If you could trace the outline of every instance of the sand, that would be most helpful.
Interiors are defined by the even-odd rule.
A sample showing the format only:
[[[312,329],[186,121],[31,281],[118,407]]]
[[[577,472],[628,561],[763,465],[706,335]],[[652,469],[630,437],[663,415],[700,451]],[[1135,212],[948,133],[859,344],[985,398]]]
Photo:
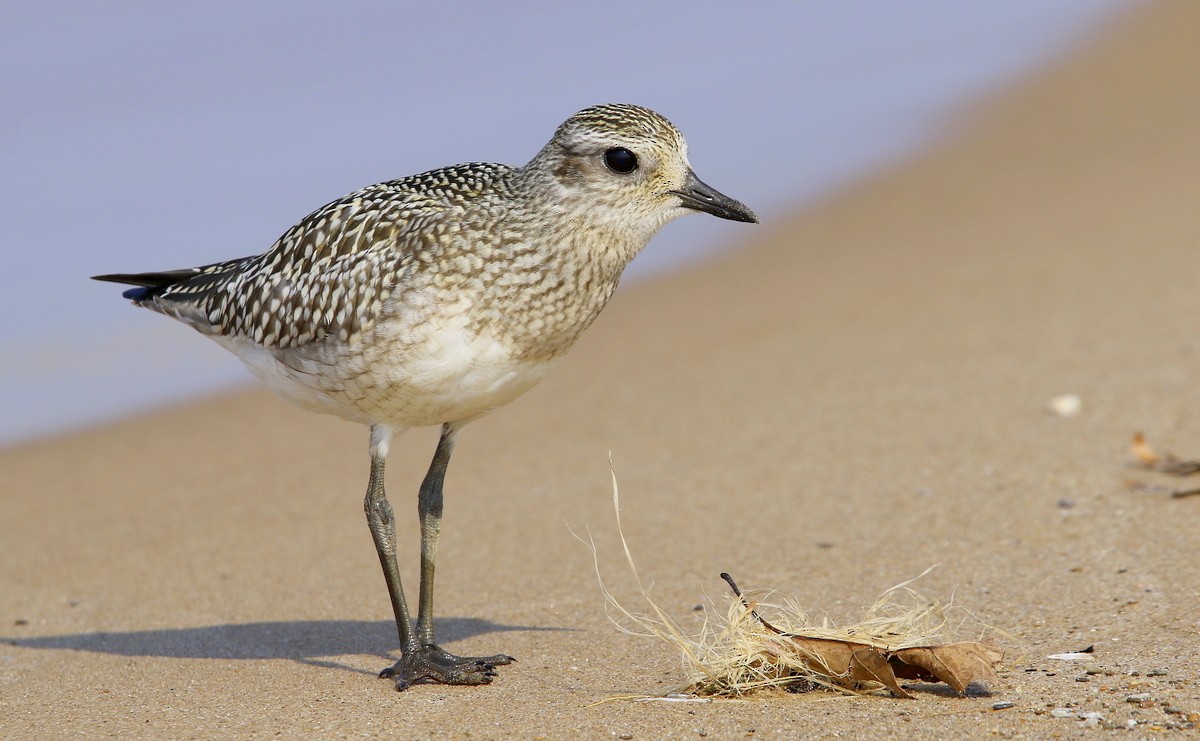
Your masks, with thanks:
[[[1129,490],[1126,480],[1178,483],[1128,467],[1130,433],[1143,429],[1155,445],[1199,457],[1200,186],[1199,3],[1149,5],[1119,21],[1085,49],[966,114],[941,146],[790,218],[730,233],[751,243],[724,259],[623,290],[558,371],[522,400],[466,429],[450,470],[438,589],[439,636],[451,651],[517,655],[489,688],[422,686],[400,694],[375,676],[396,649],[386,593],[360,507],[367,475],[366,430],[294,409],[259,389],[0,453],[0,720],[5,738],[114,737],[199,738],[390,736],[713,738],[904,736],[915,738],[1071,734],[1082,721],[1050,716],[1048,706],[1103,713],[1106,722],[1164,725],[1200,711],[1200,500]],[[621,486],[625,533],[656,601],[689,626],[703,597],[725,599],[718,572],[731,571],[745,587],[776,587],[838,620],[851,619],[882,590],[939,564],[918,586],[931,597],[953,600],[1004,631],[1009,660],[991,698],[958,698],[933,685],[916,685],[916,699],[777,694],[739,703],[603,702],[620,693],[661,690],[684,679],[674,648],[618,632],[606,618],[589,548],[571,534],[592,531],[607,584],[632,608],[639,600],[622,562],[610,498],[609,451]],[[434,446],[435,431],[417,430],[393,443],[389,492],[401,516],[402,566],[411,593],[416,579],[415,490]],[[1064,419],[1045,411],[1046,401],[1063,392],[1081,396],[1081,413]],[[1077,665],[1044,657],[1092,645],[1094,660]]]

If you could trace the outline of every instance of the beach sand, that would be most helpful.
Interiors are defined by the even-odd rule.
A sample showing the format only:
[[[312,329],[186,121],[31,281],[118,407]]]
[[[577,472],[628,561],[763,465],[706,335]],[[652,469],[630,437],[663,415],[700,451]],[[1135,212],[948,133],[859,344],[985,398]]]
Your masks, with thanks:
[[[439,638],[453,652],[516,655],[491,687],[420,686],[401,694],[376,676],[397,649],[384,585],[360,506],[367,478],[367,430],[295,409],[259,389],[0,453],[0,734],[7,738],[113,737],[193,738],[423,736],[491,738],[969,737],[1073,733],[1081,721],[1050,716],[1049,706],[1103,713],[1106,723],[1177,724],[1200,709],[1200,500],[1128,489],[1127,480],[1190,486],[1129,467],[1128,438],[1142,429],[1156,446],[1200,457],[1200,207],[1199,3],[1154,3],[1122,18],[1083,50],[964,114],[940,146],[798,214],[728,233],[748,244],[725,258],[623,290],[554,374],[526,397],[465,430],[450,470],[438,582]],[[917,685],[914,699],[777,693],[741,702],[695,704],[604,700],[630,692],[658,692],[685,679],[674,647],[619,632],[606,617],[589,547],[574,536],[592,532],[606,582],[628,607],[642,607],[619,547],[611,497],[609,451],[621,490],[625,535],[656,602],[689,627],[703,598],[725,599],[719,572],[794,595],[812,612],[850,621],[883,590],[939,565],[916,585],[928,597],[954,601],[999,630],[1008,659],[990,698],[959,698],[934,685]],[[400,520],[402,570],[411,596],[417,581],[416,489],[437,439],[435,430],[413,430],[393,443],[388,488]],[[1083,399],[1079,415],[1063,418],[1046,411],[1047,400],[1068,392]],[[1086,665],[1044,658],[1092,645],[1096,653]]]

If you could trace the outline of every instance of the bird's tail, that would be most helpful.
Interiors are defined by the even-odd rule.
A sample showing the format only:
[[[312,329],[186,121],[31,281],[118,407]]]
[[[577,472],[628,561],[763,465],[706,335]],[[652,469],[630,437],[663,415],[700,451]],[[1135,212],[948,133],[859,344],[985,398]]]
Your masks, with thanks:
[[[123,292],[122,296],[139,304],[153,298],[167,288],[187,280],[199,274],[199,269],[194,268],[181,270],[125,274],[108,274],[91,277],[95,280],[136,286]]]
[[[92,276],[96,280],[135,286],[124,291],[123,296],[139,306],[173,317],[190,325],[199,331],[210,334],[221,329],[214,325],[211,316],[214,303],[219,304],[232,291],[236,291],[236,278],[256,261],[258,257],[247,257],[198,267],[179,270],[125,274],[109,274]]]

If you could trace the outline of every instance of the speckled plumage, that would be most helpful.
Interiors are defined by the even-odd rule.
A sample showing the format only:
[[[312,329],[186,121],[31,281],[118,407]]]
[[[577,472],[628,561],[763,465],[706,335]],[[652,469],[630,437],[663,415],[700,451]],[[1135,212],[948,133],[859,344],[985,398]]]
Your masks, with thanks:
[[[684,137],[667,119],[638,105],[612,104],[585,109],[563,123],[546,146],[524,167],[477,163],[459,165],[366,187],[316,210],[290,229],[264,254],[186,270],[97,277],[138,286],[124,293],[137,304],[179,319],[232,351],[276,392],[305,407],[372,425],[371,476],[364,505],[391,597],[404,656],[386,672],[401,690],[418,681],[485,684],[510,657],[455,657],[434,644],[432,616],[433,572],[441,515],[442,481],[459,429],[469,421],[516,398],[541,380],[604,308],[628,263],[664,224],[695,209],[737,221],[756,221],[750,209],[699,182],[688,163]],[[396,561],[393,515],[384,493],[383,468],[391,433],[409,426],[443,424],[443,435],[418,499],[422,530],[421,600],[416,632],[412,630]]]
[[[669,121],[646,108],[608,104],[583,110],[560,126],[551,142],[524,168],[474,162],[368,186],[314,211],[289,230],[264,254],[178,272],[174,283],[130,292],[138,304],[182,320],[234,352],[276,391],[305,407],[363,422],[403,427],[468,419],[511,400],[541,379],[605,306],[624,268],[664,223],[687,212],[668,191],[682,186],[688,172],[684,138]],[[641,171],[627,176],[607,170],[595,155],[617,145],[637,152]]]

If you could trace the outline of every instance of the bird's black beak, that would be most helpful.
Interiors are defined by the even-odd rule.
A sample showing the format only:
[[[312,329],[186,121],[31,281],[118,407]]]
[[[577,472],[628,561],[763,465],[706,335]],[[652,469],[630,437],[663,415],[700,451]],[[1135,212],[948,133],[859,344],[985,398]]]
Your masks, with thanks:
[[[709,213],[724,219],[758,224],[758,217],[744,204],[721,193],[704,183],[689,169],[683,187],[668,192],[679,197],[684,207]]]

